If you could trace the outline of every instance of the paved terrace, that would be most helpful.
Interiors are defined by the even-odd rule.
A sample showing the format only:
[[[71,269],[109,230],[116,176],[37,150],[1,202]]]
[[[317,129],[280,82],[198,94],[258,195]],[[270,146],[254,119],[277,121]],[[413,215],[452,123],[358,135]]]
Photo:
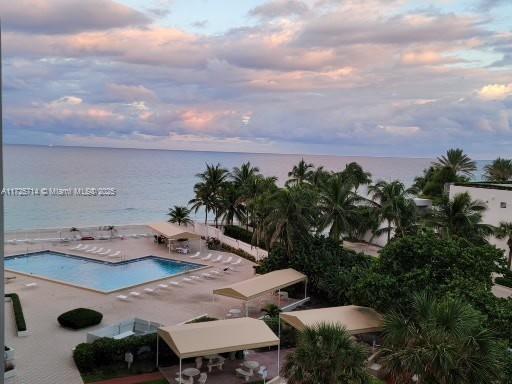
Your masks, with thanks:
[[[254,276],[253,264],[245,260],[236,272],[231,272],[213,280],[204,280],[193,283],[181,283],[182,275],[167,280],[179,280],[182,286],[162,290],[154,295],[143,294],[140,298],[134,298],[127,302],[119,301],[116,296],[134,290],[142,292],[144,287],[156,287],[156,282],[110,294],[105,294],[27,276],[6,272],[6,276],[17,276],[6,285],[6,292],[15,292],[19,294],[23,307],[30,335],[26,337],[16,337],[11,305],[6,305],[6,344],[15,347],[17,376],[16,384],[68,384],[83,383],[72,359],[72,348],[79,343],[85,341],[86,332],[130,318],[137,317],[167,325],[177,324],[206,313],[211,316],[224,319],[230,308],[242,308],[242,302],[229,298],[217,297],[212,301],[212,289],[244,280]],[[164,246],[155,244],[151,238],[89,241],[86,243],[116,250],[120,250],[124,260],[152,255],[186,261],[190,260],[186,255],[170,254]],[[102,312],[104,317],[101,325],[81,331],[70,331],[60,327],[56,319],[60,314],[76,307],[87,307]],[[101,259],[101,257],[69,250],[78,243],[72,242],[68,244],[55,243],[6,245],[7,255],[48,249],[78,255]],[[259,300],[250,312],[254,316],[259,316],[261,306],[265,305],[265,300]],[[38,286],[33,288],[25,288],[27,282],[37,282]],[[219,268],[218,264],[199,261],[200,263]],[[208,251],[203,248],[203,254],[210,252],[216,255],[222,252]],[[271,301],[274,297],[267,297],[266,301]]]

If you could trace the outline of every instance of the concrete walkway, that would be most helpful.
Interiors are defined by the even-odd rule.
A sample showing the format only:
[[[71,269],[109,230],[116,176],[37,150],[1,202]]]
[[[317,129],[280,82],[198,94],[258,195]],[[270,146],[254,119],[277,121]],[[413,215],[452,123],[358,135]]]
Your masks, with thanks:
[[[162,379],[165,379],[163,375],[159,372],[154,372],[156,373],[151,373],[132,376],[107,380],[99,381],[91,384],[142,384],[150,381],[154,381]]]

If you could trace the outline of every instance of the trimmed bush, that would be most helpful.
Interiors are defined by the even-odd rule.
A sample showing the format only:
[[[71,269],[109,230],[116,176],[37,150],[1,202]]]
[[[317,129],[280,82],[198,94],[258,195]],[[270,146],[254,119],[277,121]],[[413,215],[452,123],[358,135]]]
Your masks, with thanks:
[[[207,316],[203,316],[198,318],[197,318],[190,321],[185,324],[189,324],[198,323],[214,321],[219,320],[216,318]]]
[[[253,233],[244,228],[238,226],[232,225],[226,225],[224,228],[224,235],[241,241],[250,245],[253,243],[252,238],[253,240]],[[266,250],[266,247],[263,241],[260,241],[259,247]]]
[[[100,313],[91,309],[83,308],[78,308],[61,314],[57,319],[60,325],[64,327],[76,330],[81,329],[95,325],[99,324],[104,316]]]
[[[26,331],[27,329],[26,323],[25,320],[24,315],[19,297],[16,293],[9,293],[11,294],[6,294],[5,297],[9,297],[11,299],[13,306],[13,310],[15,318],[16,327],[18,332]]]
[[[495,283],[497,284],[511,288],[512,288],[512,278],[510,277],[498,277],[495,279]]]

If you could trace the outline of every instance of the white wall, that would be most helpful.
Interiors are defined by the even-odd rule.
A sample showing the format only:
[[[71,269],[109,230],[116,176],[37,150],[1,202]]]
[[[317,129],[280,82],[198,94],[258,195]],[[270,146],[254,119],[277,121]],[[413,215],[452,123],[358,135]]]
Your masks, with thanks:
[[[460,186],[450,185],[450,200],[455,195],[461,193],[468,192],[473,200],[480,200],[487,204],[487,209],[483,215],[483,223],[495,226],[499,226],[500,222],[512,222],[512,191],[487,188],[479,188],[464,186]],[[501,240],[494,238],[490,239],[490,243],[508,252],[508,248],[505,240]],[[501,208],[500,204],[503,202],[506,204],[506,208]]]

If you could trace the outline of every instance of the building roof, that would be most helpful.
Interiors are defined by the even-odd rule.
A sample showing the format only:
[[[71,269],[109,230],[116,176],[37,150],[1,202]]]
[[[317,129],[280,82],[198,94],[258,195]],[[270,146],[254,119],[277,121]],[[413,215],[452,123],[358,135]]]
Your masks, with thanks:
[[[383,321],[382,315],[370,308],[351,305],[346,306],[326,308],[287,312],[280,314],[282,320],[299,330],[322,323],[338,324],[346,328],[352,335],[364,333],[377,332],[382,329]]]
[[[213,291],[214,294],[221,295],[247,301],[263,295],[295,284],[303,281],[307,281],[307,277],[303,274],[293,269],[284,269],[275,271],[262,275],[257,276],[253,278],[221,288]]]
[[[179,358],[197,357],[242,350],[259,348],[279,345],[279,339],[265,323],[264,321],[251,318],[238,318],[236,319],[220,320],[198,323],[179,325],[159,328],[158,333]]]
[[[184,226],[179,226],[166,222],[157,223],[148,225],[152,230],[169,239],[174,240],[185,238],[188,239],[200,239],[201,237],[200,235],[195,233],[192,227]]]

